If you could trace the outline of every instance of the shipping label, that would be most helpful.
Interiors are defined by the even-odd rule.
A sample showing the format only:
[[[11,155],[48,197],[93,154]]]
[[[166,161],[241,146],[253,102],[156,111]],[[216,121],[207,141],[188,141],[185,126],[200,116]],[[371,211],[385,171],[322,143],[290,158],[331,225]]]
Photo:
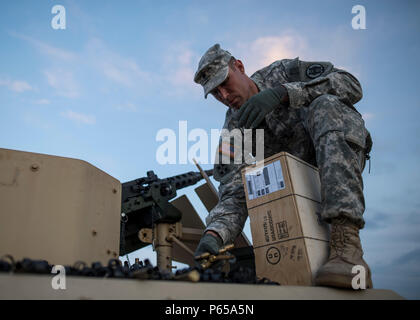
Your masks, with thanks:
[[[247,172],[245,176],[248,192],[248,199],[251,200],[255,199],[285,188],[285,184],[281,166],[280,159],[263,167],[256,168]]]

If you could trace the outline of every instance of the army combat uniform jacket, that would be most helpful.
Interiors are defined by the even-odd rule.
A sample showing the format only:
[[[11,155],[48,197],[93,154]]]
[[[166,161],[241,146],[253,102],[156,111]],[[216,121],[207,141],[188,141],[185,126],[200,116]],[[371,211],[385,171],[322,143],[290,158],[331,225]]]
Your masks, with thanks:
[[[362,98],[362,91],[359,81],[351,74],[343,70],[337,69],[329,62],[305,62],[296,58],[277,61],[250,76],[260,91],[282,85],[288,90],[290,106],[280,105],[267,115],[260,128],[264,129],[264,159],[281,151],[288,152],[319,168],[321,183],[322,210],[321,217],[327,222],[339,216],[346,216],[362,228],[364,225],[363,214],[365,207],[363,192],[362,172],[365,164],[365,155],[370,151],[371,143],[370,136],[364,125],[364,121],[353,105]],[[225,244],[233,242],[240,233],[248,216],[244,189],[242,184],[241,171],[247,164],[223,163],[218,162],[214,168],[214,177],[219,183],[219,201],[206,218],[207,230],[212,230],[218,233]],[[234,109],[228,108],[223,128],[230,131],[238,127]]]

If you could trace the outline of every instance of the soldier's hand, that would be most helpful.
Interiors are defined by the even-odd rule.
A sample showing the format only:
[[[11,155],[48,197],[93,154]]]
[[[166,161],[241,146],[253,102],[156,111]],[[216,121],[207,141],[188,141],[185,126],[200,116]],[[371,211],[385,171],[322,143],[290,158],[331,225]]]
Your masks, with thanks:
[[[213,235],[207,232],[204,235],[201,239],[197,248],[194,255],[196,257],[201,255],[207,252],[213,255],[217,255],[219,251],[223,244],[223,243],[222,239],[218,236],[217,235]]]
[[[275,107],[288,101],[288,97],[287,90],[282,86],[278,87],[264,90],[253,96],[244,103],[236,114],[236,118],[239,122],[239,127],[249,128],[252,129],[257,128],[262,121],[264,121],[266,115],[272,111]]]

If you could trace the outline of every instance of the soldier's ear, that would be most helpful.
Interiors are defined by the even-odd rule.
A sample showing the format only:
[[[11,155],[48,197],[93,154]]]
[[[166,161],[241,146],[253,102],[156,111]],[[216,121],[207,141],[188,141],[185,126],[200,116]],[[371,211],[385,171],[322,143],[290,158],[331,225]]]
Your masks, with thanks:
[[[243,64],[242,61],[237,59],[235,62],[235,66],[241,73],[245,74],[245,69]]]

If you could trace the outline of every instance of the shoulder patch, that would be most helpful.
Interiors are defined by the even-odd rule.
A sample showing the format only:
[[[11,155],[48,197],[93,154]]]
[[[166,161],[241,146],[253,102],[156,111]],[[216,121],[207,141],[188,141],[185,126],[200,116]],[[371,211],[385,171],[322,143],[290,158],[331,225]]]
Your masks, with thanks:
[[[311,79],[314,79],[318,77],[323,74],[325,70],[323,65],[322,64],[314,63],[316,64],[312,64],[306,68],[306,76]]]

